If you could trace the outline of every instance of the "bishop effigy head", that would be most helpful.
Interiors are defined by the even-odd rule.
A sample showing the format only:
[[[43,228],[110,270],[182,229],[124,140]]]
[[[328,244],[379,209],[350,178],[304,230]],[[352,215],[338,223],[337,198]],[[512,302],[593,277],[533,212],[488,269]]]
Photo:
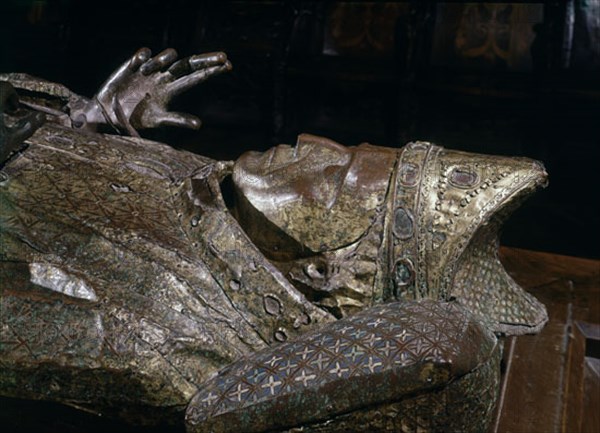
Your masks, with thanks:
[[[450,150],[425,142],[410,143],[399,150],[363,144],[356,147],[346,147],[327,139],[304,134],[300,136],[296,146],[280,145],[263,153],[251,152],[244,154],[234,165],[233,178],[238,194],[238,220],[260,249],[285,272],[293,283],[310,298],[339,317],[382,301],[430,299],[445,301],[454,300],[470,309],[498,333],[519,334],[538,331],[547,319],[544,307],[520,288],[504,270],[497,256],[498,232],[504,219],[518,206],[521,200],[547,181],[547,174],[539,162],[527,159],[472,154]]]
[[[547,320],[546,308],[514,282],[498,259],[498,232],[507,216],[531,193],[548,182],[542,163],[528,159],[472,154],[415,141],[397,149],[364,144],[350,148],[325,138],[302,134],[295,146],[281,145],[264,152],[248,152],[235,161],[216,161],[140,138],[134,128],[156,126],[176,118],[166,110],[171,95],[232,67],[222,52],[177,61],[171,50],[154,58],[142,49],[110,78],[95,98],[88,100],[59,85],[20,74],[0,76],[26,95],[19,105],[9,84],[1,84],[12,102],[1,116],[0,227],[1,326],[10,344],[0,345],[0,395],[54,401],[143,424],[167,420],[183,423],[185,409],[188,431],[346,431],[359,425],[361,431],[483,431],[490,422],[498,390],[501,347],[498,337],[539,332]],[[235,201],[226,204],[221,189],[223,180],[231,175]],[[131,137],[98,133],[91,127],[102,123]],[[197,127],[197,119],[178,115],[182,126]]]

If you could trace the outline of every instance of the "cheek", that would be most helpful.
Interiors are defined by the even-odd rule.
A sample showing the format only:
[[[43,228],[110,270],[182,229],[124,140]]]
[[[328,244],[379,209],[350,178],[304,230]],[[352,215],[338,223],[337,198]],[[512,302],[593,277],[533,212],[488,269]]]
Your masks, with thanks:
[[[344,166],[334,165],[323,167],[316,166],[314,167],[306,167],[302,175],[295,178],[291,185],[294,193],[304,199],[318,203],[325,207],[329,207],[336,197],[339,192],[341,191],[345,173]]]
[[[333,165],[326,167],[323,172],[323,176],[328,179],[337,179],[341,181],[342,180],[341,178],[344,173],[344,170],[342,170],[346,167],[342,165]]]

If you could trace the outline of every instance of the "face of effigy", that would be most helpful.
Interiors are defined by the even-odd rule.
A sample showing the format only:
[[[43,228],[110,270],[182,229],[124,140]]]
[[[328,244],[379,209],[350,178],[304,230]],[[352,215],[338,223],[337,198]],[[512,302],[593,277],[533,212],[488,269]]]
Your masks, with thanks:
[[[237,162],[234,169],[234,182],[243,199],[240,204],[244,210],[244,215],[264,217],[276,230],[285,233],[290,243],[277,251],[267,250],[267,254],[277,257],[294,257],[334,250],[355,242],[367,229],[384,202],[387,188],[396,158],[396,150],[365,145],[349,148],[320,137],[301,135],[295,147],[281,144],[265,152],[247,152]],[[265,227],[260,225],[259,230],[264,233]]]
[[[419,299],[456,300],[466,306],[498,333],[519,334],[538,331],[548,319],[545,309],[537,300],[522,290],[505,271],[498,258],[498,231],[504,221],[526,196],[548,181],[543,165],[531,159],[481,155],[449,150],[423,142],[411,143],[399,150],[365,144],[349,148],[319,137],[302,135],[295,147],[281,145],[264,152],[247,152],[236,162],[233,179],[237,194],[237,215],[241,225],[257,245],[287,276],[313,302],[341,317],[378,302],[396,299]]]

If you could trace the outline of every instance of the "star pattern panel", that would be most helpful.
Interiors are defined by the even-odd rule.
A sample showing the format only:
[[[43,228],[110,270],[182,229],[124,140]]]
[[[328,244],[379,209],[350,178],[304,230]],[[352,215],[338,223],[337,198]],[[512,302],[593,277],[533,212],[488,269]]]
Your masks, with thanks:
[[[467,373],[488,360],[495,347],[496,338],[460,307],[454,304],[429,301],[414,301],[380,306],[327,326],[316,333],[307,334],[294,341],[278,346],[276,351],[267,351],[233,364],[204,386],[191,402],[187,415],[188,422],[200,429],[213,428],[217,431],[224,425],[234,426],[242,432],[304,424],[319,418],[328,418],[342,411],[346,412],[385,401],[399,399],[405,394],[431,390]]]

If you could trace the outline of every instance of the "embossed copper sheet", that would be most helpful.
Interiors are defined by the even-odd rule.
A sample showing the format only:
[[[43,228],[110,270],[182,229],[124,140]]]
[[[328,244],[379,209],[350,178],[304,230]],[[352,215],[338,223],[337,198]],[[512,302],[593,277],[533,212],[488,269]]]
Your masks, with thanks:
[[[29,148],[3,168],[1,185],[0,257],[3,274],[1,310],[2,332],[1,360],[0,385],[3,395],[71,402],[99,410],[107,406],[130,405],[164,407],[186,404],[198,385],[215,371],[243,355],[302,332],[307,326],[333,319],[299,295],[285,278],[258,252],[223,205],[217,183],[228,165],[148,141],[81,132],[48,123],[28,140]],[[56,387],[39,377],[58,378]]]
[[[198,118],[167,111],[171,96],[231,66],[222,52],[199,55],[177,61],[175,50],[167,49],[151,59],[145,48],[124,63],[92,99],[82,98],[59,85],[16,74],[5,76],[18,87],[36,93],[20,101],[50,122],[31,135],[40,122],[32,122],[26,135],[11,126],[10,112],[0,118],[2,144],[11,140],[0,175],[0,277],[9,283],[1,285],[0,392],[6,396],[57,401],[143,425],[176,417],[195,394],[187,415],[190,431],[353,431],[485,431],[497,394],[500,350],[493,333],[519,334],[539,331],[547,319],[546,309],[508,276],[497,257],[497,232],[505,218],[527,195],[547,181],[542,164],[528,159],[470,154],[416,141],[396,150],[364,144],[350,148],[321,137],[301,135],[296,146],[280,145],[264,153],[249,152],[235,162],[217,162],[155,142],[85,132],[107,122],[116,131],[137,135],[136,127],[152,127],[165,123],[197,128]],[[232,172],[236,203],[227,208],[221,193],[221,180]]]
[[[368,411],[371,407],[386,404],[441,388],[479,368],[492,362],[492,353],[498,350],[495,336],[464,309],[453,303],[442,303],[426,300],[418,302],[393,303],[377,307],[326,326],[290,342],[235,363],[223,371],[215,378],[203,385],[188,407],[186,418],[192,432],[260,432],[313,424],[356,411]],[[489,408],[472,419],[473,425],[484,423],[494,398],[485,402]],[[479,391],[466,387],[463,399],[473,398]],[[482,388],[488,392],[488,387],[494,383],[488,371]],[[458,402],[444,400],[442,404],[454,405]]]
[[[158,143],[82,132],[48,123],[27,141],[29,148],[3,168],[0,192],[2,199],[2,271],[11,285],[2,289],[3,348],[2,394],[67,402],[115,414],[140,413],[151,407],[180,411],[199,386],[220,368],[277,342],[282,342],[335,318],[302,296],[290,283],[298,280],[278,271],[255,246],[225,208],[218,184],[231,165],[171,149]],[[494,329],[503,331],[497,322],[521,326],[527,332],[543,324],[546,311],[509,280],[495,256],[497,230],[505,215],[525,195],[545,179],[542,168],[529,160],[462,154],[425,143],[413,143],[400,150],[382,149],[379,157],[390,158],[389,168],[368,194],[374,198],[365,230],[356,241],[319,255],[336,273],[322,275],[309,256],[297,262],[307,280],[320,277],[335,300],[346,293],[329,290],[336,285],[344,289],[358,280],[363,299],[355,311],[386,300],[430,298],[440,300],[453,296]],[[335,350],[335,341],[323,342],[324,350]]]
[[[465,433],[479,433],[488,431],[498,395],[501,350],[496,350],[488,362],[443,388],[433,390],[417,396],[410,396],[402,400],[335,416],[328,420],[286,430],[289,433],[323,433],[356,432],[383,433],[383,432],[408,433],[458,432]]]

